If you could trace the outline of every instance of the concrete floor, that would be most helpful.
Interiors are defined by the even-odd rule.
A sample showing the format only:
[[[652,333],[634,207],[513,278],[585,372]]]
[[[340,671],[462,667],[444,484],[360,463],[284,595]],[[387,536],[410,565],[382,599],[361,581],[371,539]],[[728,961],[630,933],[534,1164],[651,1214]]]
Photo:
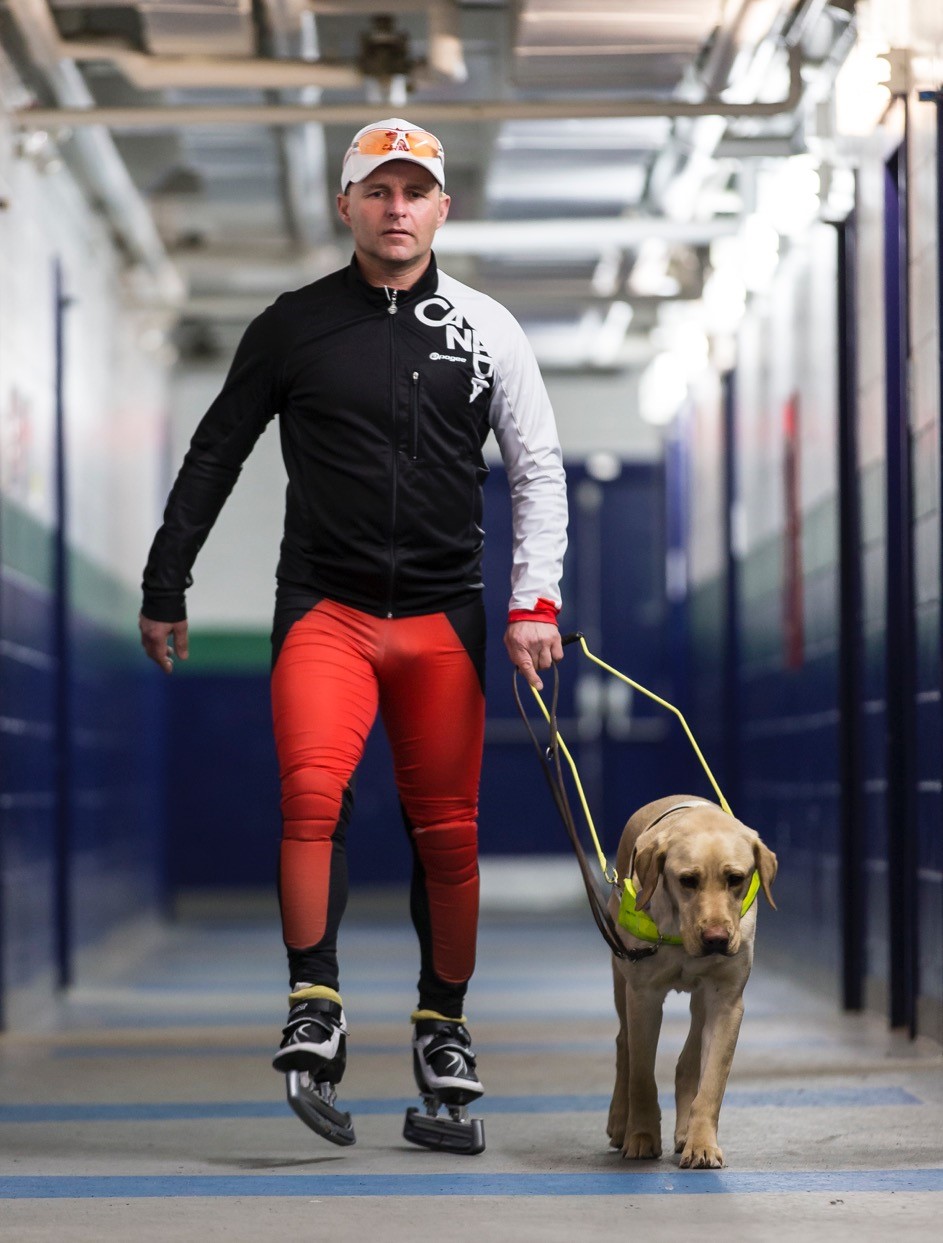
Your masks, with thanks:
[[[416,1102],[408,1046],[417,957],[404,899],[391,910],[352,906],[342,932],[343,985],[351,1032],[342,1104],[354,1114],[358,1143],[344,1150],[324,1142],[297,1122],[285,1103],[283,1080],[268,1065],[285,1012],[281,946],[274,916],[246,919],[190,914],[148,941],[96,962],[94,978],[73,991],[44,1030],[0,1038],[0,1239],[94,1241],[314,1239],[413,1243],[436,1233],[455,1241],[569,1241],[576,1237],[729,1240],[881,1239],[895,1229],[911,1240],[939,1239],[943,1216],[943,1061],[938,1048],[897,1039],[872,1018],[839,1016],[831,1003],[763,966],[762,917],[756,970],[746,992],[747,1013],[720,1122],[728,1168],[718,1172],[680,1171],[676,1157],[629,1165],[606,1146],[605,1122],[611,1085],[615,1027],[607,952],[586,909],[527,917],[485,914],[469,1015],[487,1094],[475,1111],[486,1119],[487,1150],[477,1158],[435,1154],[408,1145],[400,1138],[404,1109]],[[686,1000],[673,998],[666,1016],[658,1060],[666,1138],[673,1124],[672,1067],[686,1030]]]

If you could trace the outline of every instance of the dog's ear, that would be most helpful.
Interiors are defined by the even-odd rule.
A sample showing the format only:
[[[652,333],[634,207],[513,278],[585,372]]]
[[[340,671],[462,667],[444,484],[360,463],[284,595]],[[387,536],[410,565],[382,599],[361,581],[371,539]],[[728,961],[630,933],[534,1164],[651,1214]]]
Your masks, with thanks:
[[[636,900],[636,909],[644,909],[649,905],[664,869],[667,852],[667,848],[662,839],[653,834],[643,834],[636,848],[634,859],[634,870],[639,877],[640,887]]]
[[[759,874],[762,889],[765,896],[772,908],[777,909],[771,893],[771,887],[777,872],[778,864],[776,855],[757,837],[754,846],[754,858],[756,867]]]

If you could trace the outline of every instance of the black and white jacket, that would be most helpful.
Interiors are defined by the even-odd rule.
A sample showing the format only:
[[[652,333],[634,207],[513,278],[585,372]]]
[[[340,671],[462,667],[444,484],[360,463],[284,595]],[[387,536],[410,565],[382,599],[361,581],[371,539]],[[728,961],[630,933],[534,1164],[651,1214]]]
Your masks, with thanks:
[[[248,326],[221,392],[198,426],[171,493],[144,572],[144,615],[159,621],[182,620],[194,561],[257,438],[277,413],[288,480],[284,531],[277,578],[377,616],[401,617],[439,611],[467,603],[481,592],[483,443],[493,428],[507,472],[512,496],[514,540],[510,616],[553,620],[557,611],[567,517],[564,471],[552,411],[533,353],[518,323],[499,303],[438,271],[434,257],[421,280],[407,292],[367,285],[356,263],[279,298]]]

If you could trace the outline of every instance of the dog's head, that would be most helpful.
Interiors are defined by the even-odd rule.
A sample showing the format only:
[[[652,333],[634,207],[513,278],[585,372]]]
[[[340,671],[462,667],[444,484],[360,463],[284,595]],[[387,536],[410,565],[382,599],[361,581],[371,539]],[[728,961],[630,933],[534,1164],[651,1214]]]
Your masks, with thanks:
[[[641,834],[636,843],[633,868],[638,880],[637,908],[644,909],[659,895],[653,915],[660,927],[663,919],[676,916],[684,948],[692,957],[713,954],[734,955],[741,946],[741,908],[754,872],[758,872],[761,888],[771,906],[776,907],[770,890],[777,871],[777,858],[754,831],[712,804],[706,804],[680,809]]]

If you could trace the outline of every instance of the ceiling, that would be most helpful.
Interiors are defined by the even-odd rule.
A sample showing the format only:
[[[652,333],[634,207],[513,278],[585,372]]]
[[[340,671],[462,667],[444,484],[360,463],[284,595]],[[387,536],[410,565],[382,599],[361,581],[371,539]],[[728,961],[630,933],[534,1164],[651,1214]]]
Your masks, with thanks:
[[[185,358],[227,357],[245,322],[277,294],[344,263],[351,249],[334,207],[340,161],[353,131],[369,120],[398,113],[434,130],[444,142],[452,214],[435,247],[445,269],[502,300],[527,327],[544,367],[616,369],[643,365],[671,308],[699,303],[711,273],[712,242],[737,232],[755,207],[759,172],[809,150],[822,101],[853,36],[852,0],[388,0],[384,5],[362,0],[0,0],[0,47],[22,83],[22,150],[39,161],[54,152],[68,159],[105,211],[131,266],[149,270],[176,305],[175,342]]]

